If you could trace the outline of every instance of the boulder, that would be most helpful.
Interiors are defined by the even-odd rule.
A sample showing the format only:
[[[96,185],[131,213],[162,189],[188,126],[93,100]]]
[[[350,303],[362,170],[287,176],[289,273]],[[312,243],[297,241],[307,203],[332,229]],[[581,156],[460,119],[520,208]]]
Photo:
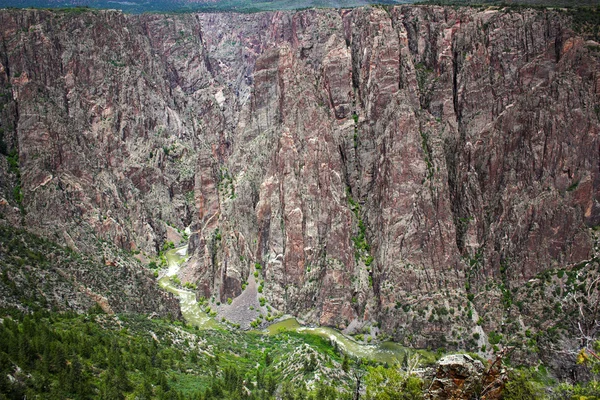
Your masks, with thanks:
[[[467,400],[475,398],[478,393],[482,390],[482,380],[485,368],[481,362],[465,354],[448,355],[439,360],[436,366],[436,371],[435,376],[425,396],[426,400]]]

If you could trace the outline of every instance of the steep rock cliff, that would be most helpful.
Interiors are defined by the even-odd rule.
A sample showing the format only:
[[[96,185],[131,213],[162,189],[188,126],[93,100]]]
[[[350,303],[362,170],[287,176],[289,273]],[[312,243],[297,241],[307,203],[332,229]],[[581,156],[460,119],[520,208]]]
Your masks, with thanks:
[[[3,218],[87,252],[99,238],[152,256],[167,238],[169,227],[191,226],[190,259],[181,278],[197,283],[199,295],[223,302],[257,286],[271,307],[311,322],[354,330],[373,324],[407,345],[471,347],[494,344],[485,334],[529,329],[542,307],[572,304],[567,291],[538,303],[522,285],[547,270],[566,269],[586,281],[595,268],[595,227],[600,224],[599,191],[600,70],[598,45],[573,33],[568,15],[557,11],[404,6],[250,14],[126,15],[111,10],[76,14],[41,11],[0,11],[0,82],[3,89],[1,122],[7,157],[2,157]]]

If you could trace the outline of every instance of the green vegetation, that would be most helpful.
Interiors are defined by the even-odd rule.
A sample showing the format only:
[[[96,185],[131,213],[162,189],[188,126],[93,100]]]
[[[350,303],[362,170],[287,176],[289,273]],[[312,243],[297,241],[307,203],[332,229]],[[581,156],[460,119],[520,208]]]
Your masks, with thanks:
[[[18,206],[23,213],[24,211],[22,202],[23,200],[23,195],[21,187],[21,177],[19,161],[19,153],[14,149],[8,153],[7,158],[8,163],[9,167],[9,172],[15,176],[17,181],[13,189],[13,197]]]
[[[416,376],[396,368],[385,368],[381,366],[369,368],[368,373],[365,380],[367,389],[366,400],[382,400],[386,399],[405,400],[414,400],[423,399],[423,383],[421,379]]]
[[[512,293],[510,289],[510,280],[508,275],[509,263],[505,262],[501,262],[500,267],[500,274],[502,282],[499,284],[499,288],[502,293],[502,301],[504,306],[507,311],[511,307],[513,302]]]
[[[222,167],[219,172],[218,181],[218,190],[220,195],[227,198],[232,199],[236,198],[235,192],[235,188],[234,179],[226,168]]]
[[[426,67],[423,63],[419,63],[415,65],[415,70],[417,79],[417,83],[419,90],[420,103],[422,109],[428,109],[431,101],[431,95],[433,91],[433,84],[437,78],[432,78],[436,76],[435,75],[433,69]]]
[[[0,298],[4,307],[12,307],[24,310],[34,311],[43,309],[83,311],[95,304],[88,295],[81,293],[81,285],[107,298],[110,304],[120,305],[131,304],[138,306],[145,306],[159,301],[158,288],[147,287],[154,282],[151,271],[144,271],[138,260],[132,257],[130,253],[121,251],[102,241],[98,241],[96,253],[101,255],[105,249],[109,255],[111,252],[114,258],[108,260],[100,255],[97,259],[81,254],[24,230],[0,223]],[[106,263],[119,262],[118,275],[113,267],[107,268]],[[143,287],[150,296],[139,298],[138,291]],[[123,282],[128,282],[128,287],[123,290]]]
[[[582,7],[579,8],[569,9],[568,12],[572,19],[572,27],[575,32],[585,37],[596,41],[600,41],[600,8]]]
[[[354,149],[357,149],[359,144],[358,125],[359,117],[357,113],[355,112],[353,112],[352,116],[354,123],[353,145]]]
[[[181,284],[181,280],[176,276],[171,277],[170,279],[175,285],[180,286]]]
[[[75,398],[81,399],[94,398],[116,399],[135,398],[181,399],[186,398],[209,399],[274,399],[273,395],[282,380],[286,389],[295,395],[300,392],[310,394],[303,382],[316,371],[323,373],[324,363],[341,362],[341,357],[330,350],[332,346],[322,339],[299,334],[283,334],[273,337],[233,334],[220,331],[197,331],[178,322],[173,323],[163,320],[150,320],[144,316],[123,315],[116,317],[102,314],[98,306],[88,314],[35,312],[32,316],[10,311],[11,316],[4,315],[0,326],[0,391],[4,398],[45,398],[52,399]],[[300,346],[312,355],[297,354],[298,358],[308,360],[308,366],[300,376],[291,376],[282,370],[282,362]],[[344,398],[341,392],[336,392],[328,398]],[[322,386],[318,384],[311,394],[316,395]],[[321,354],[311,350],[314,343]],[[339,387],[343,390],[345,381],[341,379]]]
[[[413,3],[417,5],[431,5],[454,6],[465,6],[477,8],[489,7],[491,6],[504,8],[510,11],[518,10],[535,9],[535,8],[544,9],[551,7],[580,8],[584,9],[591,8],[598,4],[593,0],[519,0],[515,1],[497,0],[424,0]]]
[[[24,266],[35,265],[41,271],[53,271],[55,260],[66,272],[95,267],[92,260],[22,231],[0,225],[0,289],[10,304],[23,305],[29,312],[23,313],[11,308],[0,312],[0,392],[7,398],[74,398],[243,399],[301,398],[306,399],[350,399],[356,384],[354,374],[358,371],[364,375],[363,383],[367,399],[420,399],[429,384],[408,373],[411,369],[357,361],[321,336],[288,331],[272,335],[197,329],[173,319],[150,319],[144,315],[106,315],[96,306],[86,314],[50,312],[46,309],[68,309],[68,305],[48,302],[40,282],[60,273],[45,274],[43,279]],[[597,397],[600,389],[596,383],[572,385],[555,383],[542,366],[535,369],[512,370],[504,399]],[[588,276],[586,266],[565,271],[551,271],[538,277],[540,284],[560,278],[566,293],[580,293]],[[511,344],[512,335],[503,329],[487,334],[492,347]],[[597,345],[580,353],[581,364],[590,364],[591,372],[596,375],[599,368],[590,352],[599,350]],[[528,331],[525,337],[535,345],[537,341],[549,340],[552,329],[542,332]],[[444,305],[436,305],[432,311],[438,316],[453,315]],[[262,315],[252,323],[256,328],[273,317]],[[374,337],[360,333],[355,339],[367,342]],[[108,283],[113,277],[101,275],[102,267],[96,273]],[[589,272],[593,277],[597,266],[593,264]],[[266,306],[266,300],[259,296],[260,306]],[[215,311],[206,306],[206,311],[214,317]],[[427,359],[419,365],[429,364],[435,359]],[[472,339],[479,340],[479,334],[471,333]],[[397,309],[406,308],[398,302]],[[589,302],[596,298],[587,296]]]
[[[73,15],[85,13],[94,12],[95,10],[87,6],[78,6],[74,7],[70,7],[58,8],[54,11],[66,14],[73,14]]]
[[[534,381],[528,371],[511,371],[510,376],[509,374],[510,379],[507,383],[503,394],[503,400],[512,400],[543,399],[543,389],[542,385]]]
[[[358,234],[352,237],[352,241],[355,249],[355,257],[357,261],[362,261],[369,270],[374,259],[370,254],[370,246],[367,241],[366,236],[366,226],[362,219],[362,208],[360,205],[352,196],[349,187],[346,193],[349,205],[358,222]]]
[[[156,261],[153,261],[148,264],[149,268],[153,269],[158,268],[163,268],[167,266],[168,262],[166,254],[168,250],[174,249],[175,247],[174,243],[171,241],[166,241],[168,242],[164,242],[162,247],[160,251],[159,250],[158,259],[159,263],[158,266]]]
[[[579,185],[580,180],[576,180],[567,188],[567,192],[571,192],[575,190],[576,190]]]
[[[494,331],[493,331],[489,333],[489,340],[490,344],[495,345],[499,344],[500,343],[502,339],[502,335]]]

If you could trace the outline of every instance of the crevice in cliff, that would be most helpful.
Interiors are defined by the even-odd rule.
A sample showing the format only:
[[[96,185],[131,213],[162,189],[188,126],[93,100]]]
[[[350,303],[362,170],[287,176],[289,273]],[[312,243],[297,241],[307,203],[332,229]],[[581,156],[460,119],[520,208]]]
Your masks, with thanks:
[[[347,167],[348,162],[346,153],[342,144],[338,145],[338,150],[340,154],[341,163],[343,179],[344,179],[345,186],[351,190],[351,184],[350,177],[348,171],[348,165]]]
[[[563,35],[562,30],[559,26],[559,31],[558,31],[556,36],[554,45],[555,55],[555,60],[557,64],[560,61],[562,54],[561,55],[563,43]]]
[[[402,39],[400,33],[401,26],[404,27],[404,21],[399,27],[397,19],[398,17],[396,13],[394,14],[389,14],[392,22],[392,27],[395,32],[397,36],[398,42],[398,89],[399,91],[404,89],[403,65],[402,62],[403,59],[402,54],[402,46],[401,48]],[[403,19],[405,15],[401,14]]]
[[[3,35],[2,40],[2,53],[3,59],[2,57],[2,62],[4,66],[8,80],[10,81],[10,70],[11,68],[9,64],[8,55],[8,50],[6,44],[5,38]]]
[[[18,101],[13,94],[12,90],[13,91],[11,83],[11,66],[9,60],[8,54],[9,54],[6,44],[5,38],[3,36],[2,41],[2,57],[3,55],[2,63],[4,67],[6,75],[7,81],[7,88],[10,92],[11,97],[9,102],[12,102],[14,105],[14,112],[12,116],[13,118],[11,129],[13,135],[12,139],[14,148],[18,151],[19,148],[18,143],[18,134],[17,136],[19,122],[20,118],[19,113],[19,106]]]
[[[447,181],[450,198],[451,209],[455,230],[455,239],[457,247],[460,253],[464,255],[465,247],[465,235],[467,231],[469,216],[464,215],[463,209],[465,200],[463,198],[465,188],[461,188],[460,175],[461,153],[460,149],[464,147],[465,136],[462,112],[462,108],[459,90],[459,74],[461,70],[463,55],[459,47],[455,36],[452,44],[452,94],[453,108],[457,123],[457,130],[458,136],[449,136],[444,141],[444,153],[446,162],[447,174]]]
[[[23,219],[25,212],[21,173],[21,167],[22,161],[19,143],[18,128],[20,120],[19,105],[18,101],[13,94],[13,90],[11,82],[10,64],[5,41],[3,36],[2,45],[2,61],[6,78],[6,82],[2,82],[4,87],[0,88],[0,97],[3,101],[0,104],[0,155],[5,156],[8,166],[9,182],[0,182],[0,189],[7,190],[7,198],[12,199],[17,206],[23,223]],[[1,176],[5,175],[0,170]]]
[[[461,130],[462,120],[462,115],[460,107],[458,91],[458,74],[460,65],[458,59],[461,55],[457,51],[455,42],[452,46],[453,58],[453,66],[452,87],[453,105],[454,111],[457,121],[459,131]]]
[[[212,66],[208,53],[207,47],[203,37],[202,28],[202,26],[199,21],[197,15],[196,17],[198,21],[198,37],[202,47],[202,51],[203,61],[206,67],[206,70],[210,73],[212,78],[214,79],[215,77],[215,72],[213,67]]]
[[[353,99],[355,103],[358,101],[362,108],[364,105],[362,100],[362,96],[360,86],[360,52],[359,45],[356,41],[355,37],[354,30],[352,30],[351,37],[351,53],[350,51],[351,59],[351,74],[353,93]]]

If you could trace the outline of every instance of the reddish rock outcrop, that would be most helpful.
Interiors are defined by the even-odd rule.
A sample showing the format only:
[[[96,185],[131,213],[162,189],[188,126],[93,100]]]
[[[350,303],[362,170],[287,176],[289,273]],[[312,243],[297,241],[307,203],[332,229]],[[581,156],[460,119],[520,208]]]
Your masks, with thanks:
[[[594,256],[592,228],[600,223],[599,193],[600,65],[597,52],[571,30],[569,16],[559,11],[404,6],[253,14],[141,15],[102,11],[74,15],[44,11],[0,11],[0,82],[3,86],[2,125],[8,148],[18,148],[24,225],[50,236],[66,230],[81,250],[98,237],[126,248],[155,253],[166,238],[166,224],[192,227],[190,250],[193,255],[184,275],[198,284],[199,294],[222,301],[238,295],[258,262],[266,300],[275,308],[311,322],[340,327],[376,322],[396,339],[413,346],[469,346],[472,326],[482,317],[485,331],[500,330],[509,311],[501,296],[548,268],[568,268]],[[4,157],[0,157],[3,197],[9,199],[15,183]]]

